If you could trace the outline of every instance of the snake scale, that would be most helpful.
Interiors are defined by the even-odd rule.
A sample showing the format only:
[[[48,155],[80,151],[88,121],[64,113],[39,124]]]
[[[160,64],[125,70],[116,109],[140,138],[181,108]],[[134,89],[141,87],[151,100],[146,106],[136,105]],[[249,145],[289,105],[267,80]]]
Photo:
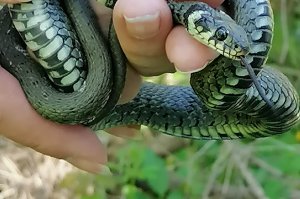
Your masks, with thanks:
[[[227,15],[222,11],[213,9],[204,3],[194,2],[178,2],[168,1],[175,22],[183,25],[194,38],[218,51],[221,55],[210,63],[204,70],[191,74],[190,86],[173,86],[144,83],[136,97],[129,103],[116,105],[124,84],[126,60],[118,42],[112,25],[107,39],[103,36],[88,2],[84,0],[67,0],[62,2],[53,0],[32,0],[32,2],[7,6],[0,11],[0,64],[18,79],[30,103],[43,116],[59,123],[83,124],[97,130],[118,126],[135,124],[146,125],[157,131],[171,135],[194,139],[224,139],[265,137],[285,132],[299,121],[299,96],[287,78],[277,70],[264,66],[271,46],[273,33],[273,19],[271,7],[268,0],[225,0],[222,6]],[[257,81],[265,95],[260,94],[241,58],[250,65],[257,77]],[[113,8],[117,0],[101,0],[108,7]],[[31,50],[39,63],[30,58],[24,41]],[[271,108],[266,99],[272,103]]]

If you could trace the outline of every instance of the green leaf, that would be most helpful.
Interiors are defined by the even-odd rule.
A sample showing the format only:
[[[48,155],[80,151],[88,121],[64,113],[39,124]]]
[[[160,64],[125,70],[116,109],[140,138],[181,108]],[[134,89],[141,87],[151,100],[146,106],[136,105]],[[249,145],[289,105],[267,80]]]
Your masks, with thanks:
[[[129,199],[150,199],[150,197],[146,194],[139,190],[139,189],[132,185],[125,185],[122,189],[122,196],[123,194],[124,198]]]
[[[82,195],[81,199],[106,199],[107,197],[103,195],[101,196],[97,195],[85,196],[87,195],[83,196]]]
[[[141,170],[140,171],[140,175],[142,179],[147,180],[148,183],[151,187],[159,196],[163,196],[166,191],[167,191],[169,183],[168,175],[164,161],[152,151],[150,150],[146,150],[144,154],[144,159]]]
[[[265,191],[269,198],[275,199],[288,198],[288,194],[286,189],[285,189],[280,181],[276,180],[268,179],[270,180],[265,181],[264,183],[264,187]]]
[[[166,199],[180,199],[184,198],[184,197],[183,193],[182,193],[178,191],[174,191],[170,192],[170,193],[167,197]]]
[[[118,158],[118,165],[117,163],[116,168],[122,175],[122,177],[124,182],[131,181],[139,177],[140,170],[141,166],[142,168],[143,156],[145,149],[143,146],[136,144],[132,142],[128,144],[128,145],[118,152],[117,156]]]

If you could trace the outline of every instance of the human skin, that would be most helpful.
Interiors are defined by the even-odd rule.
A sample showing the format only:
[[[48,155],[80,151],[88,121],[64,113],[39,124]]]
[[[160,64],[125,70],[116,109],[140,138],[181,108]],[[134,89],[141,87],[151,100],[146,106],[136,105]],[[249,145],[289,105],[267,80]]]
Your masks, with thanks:
[[[173,26],[171,13],[167,5],[165,0],[118,0],[113,12],[114,25],[122,48],[128,60],[125,87],[118,103],[126,103],[136,95],[141,84],[141,76],[153,76],[165,73],[179,71],[188,73],[200,70],[205,66],[207,62],[215,58],[218,54],[191,38],[181,26]],[[20,144],[31,148],[39,152],[56,158],[63,159],[69,162],[79,168],[94,173],[108,172],[106,165],[107,160],[107,155],[105,147],[98,138],[89,128],[78,125],[67,125],[55,123],[45,119],[38,114],[29,104],[18,82],[15,78],[2,68],[0,68],[0,134]],[[107,25],[111,16],[111,11],[100,6],[99,3],[93,2],[93,6],[97,15],[99,16],[99,22],[102,27],[107,29]],[[138,126],[132,126],[128,127],[120,127],[106,130],[110,133],[124,137],[131,137],[138,133]],[[206,0],[204,1],[214,7],[219,6],[223,0]],[[0,3],[18,3],[27,1],[5,0],[0,0]]]

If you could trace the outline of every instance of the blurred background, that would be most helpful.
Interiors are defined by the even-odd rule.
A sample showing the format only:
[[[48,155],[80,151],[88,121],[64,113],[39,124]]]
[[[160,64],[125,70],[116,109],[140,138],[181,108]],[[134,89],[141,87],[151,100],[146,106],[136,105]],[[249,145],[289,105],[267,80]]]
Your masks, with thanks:
[[[28,199],[32,198],[45,199],[68,198],[89,199],[113,199],[117,198],[144,199],[160,198],[165,199],[260,199],[300,199],[300,127],[296,127],[287,133],[276,137],[260,139],[253,141],[194,141],[176,138],[160,134],[143,127],[141,137],[131,140],[114,137],[103,132],[98,133],[100,138],[107,146],[109,154],[109,166],[113,172],[113,176],[103,175],[92,175],[77,169],[65,162],[48,157],[1,137],[0,142],[0,199]],[[268,64],[280,70],[287,75],[300,93],[300,0],[272,0],[275,20],[275,35],[272,49],[269,57]],[[146,79],[154,82],[172,84],[188,84],[188,76],[181,74],[167,74],[163,76]]]

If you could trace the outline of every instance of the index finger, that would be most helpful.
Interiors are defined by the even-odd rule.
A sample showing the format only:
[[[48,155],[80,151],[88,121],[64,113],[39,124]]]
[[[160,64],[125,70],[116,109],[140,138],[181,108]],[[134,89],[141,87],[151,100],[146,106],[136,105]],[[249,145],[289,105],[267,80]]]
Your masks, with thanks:
[[[189,73],[198,71],[204,68],[209,62],[217,57],[218,53],[214,50],[201,43],[192,37],[187,32],[183,26],[174,27],[168,36],[166,43],[166,49],[167,55],[169,59],[175,66],[178,71],[185,72]],[[221,5],[224,0],[201,0],[206,3],[213,7],[217,7]],[[185,0],[177,0],[180,1],[187,1]]]

